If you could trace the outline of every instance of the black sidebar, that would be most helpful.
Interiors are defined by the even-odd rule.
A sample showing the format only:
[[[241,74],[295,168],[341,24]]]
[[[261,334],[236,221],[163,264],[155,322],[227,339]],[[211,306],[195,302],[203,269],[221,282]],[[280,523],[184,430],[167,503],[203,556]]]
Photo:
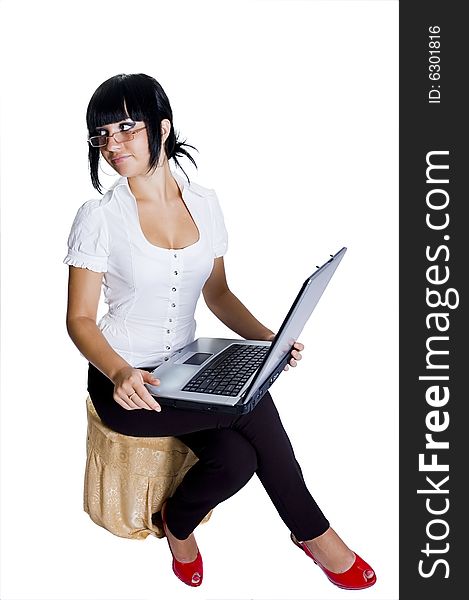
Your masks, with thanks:
[[[466,594],[469,566],[468,538],[469,424],[467,419],[469,358],[468,280],[469,234],[466,217],[469,195],[467,189],[469,151],[467,90],[469,23],[463,16],[464,2],[433,0],[422,2],[400,1],[400,440],[400,600],[457,600]]]

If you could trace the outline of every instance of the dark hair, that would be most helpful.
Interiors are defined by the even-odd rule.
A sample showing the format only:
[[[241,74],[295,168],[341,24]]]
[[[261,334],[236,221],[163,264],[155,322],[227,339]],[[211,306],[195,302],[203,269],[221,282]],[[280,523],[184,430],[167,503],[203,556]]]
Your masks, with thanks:
[[[97,127],[130,118],[136,121],[142,121],[146,123],[150,155],[148,172],[152,170],[157,164],[161,149],[161,131],[160,124],[163,119],[168,119],[171,124],[171,130],[164,146],[168,159],[172,158],[190,181],[187,175],[179,163],[177,156],[185,156],[197,167],[195,160],[183,146],[189,147],[196,150],[194,146],[178,140],[178,133],[174,131],[172,110],[168,98],[161,85],[154,78],[144,74],[119,74],[108,79],[97,88],[90,100],[87,110],[86,118],[89,135],[95,135]],[[100,150],[89,145],[89,153],[88,157],[92,186],[102,194],[102,188],[98,174]]]

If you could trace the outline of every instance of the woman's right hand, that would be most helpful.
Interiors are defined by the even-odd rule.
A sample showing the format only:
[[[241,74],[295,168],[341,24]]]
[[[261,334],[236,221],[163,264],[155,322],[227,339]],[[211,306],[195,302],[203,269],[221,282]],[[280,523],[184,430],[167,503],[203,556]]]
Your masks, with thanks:
[[[161,407],[151,395],[143,384],[147,383],[155,386],[159,385],[160,381],[147,371],[129,366],[120,369],[113,378],[114,388],[113,398],[122,407],[127,410],[141,409],[161,411]]]

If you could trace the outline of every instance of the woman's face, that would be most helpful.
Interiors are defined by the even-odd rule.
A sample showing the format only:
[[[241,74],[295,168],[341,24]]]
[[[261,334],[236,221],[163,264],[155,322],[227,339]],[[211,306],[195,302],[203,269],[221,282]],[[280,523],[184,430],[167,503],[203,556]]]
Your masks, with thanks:
[[[133,177],[147,174],[148,170],[150,153],[149,152],[147,130],[143,121],[136,121],[129,118],[112,124],[106,124],[96,129],[96,135],[101,136],[108,136],[106,145],[101,148],[101,154],[106,161],[119,175],[127,177]]]

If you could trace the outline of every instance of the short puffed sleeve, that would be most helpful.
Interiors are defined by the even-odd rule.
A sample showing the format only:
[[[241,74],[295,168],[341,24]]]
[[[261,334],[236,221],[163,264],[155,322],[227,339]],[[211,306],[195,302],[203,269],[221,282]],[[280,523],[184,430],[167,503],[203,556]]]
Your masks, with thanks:
[[[209,204],[211,216],[212,236],[212,246],[215,258],[223,256],[226,252],[228,247],[228,234],[225,226],[224,219],[218,198],[215,192],[212,189],[209,198]]]
[[[90,200],[81,206],[74,220],[68,239],[68,252],[63,262],[68,265],[88,269],[97,272],[106,272],[109,253],[109,237],[103,210],[99,200]]]

